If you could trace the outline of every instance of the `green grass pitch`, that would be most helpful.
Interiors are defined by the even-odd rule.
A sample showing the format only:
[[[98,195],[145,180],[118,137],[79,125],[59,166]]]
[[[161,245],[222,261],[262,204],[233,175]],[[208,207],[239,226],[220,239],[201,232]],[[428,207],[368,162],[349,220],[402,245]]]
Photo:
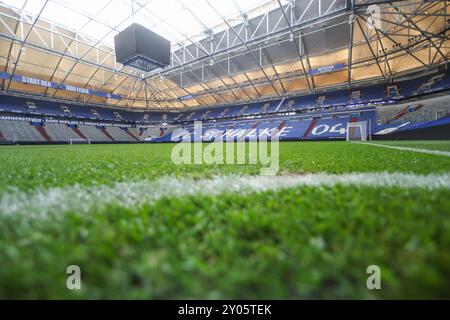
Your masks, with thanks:
[[[209,194],[207,189],[203,194],[166,196],[131,207],[111,200],[105,208],[86,203],[73,204],[65,213],[40,216],[38,211],[45,207],[47,199],[38,195],[50,190],[69,190],[76,185],[79,189],[95,190],[123,183],[151,181],[167,177],[198,180],[225,175],[259,175],[261,165],[173,165],[170,156],[173,144],[141,144],[136,145],[22,146],[0,147],[0,298],[61,298],[68,299],[91,298],[162,299],[166,298],[257,299],[350,298],[374,299],[391,298],[450,298],[450,188],[435,189],[338,185],[305,186],[261,192]],[[280,168],[278,175],[299,175],[311,173],[331,173],[337,175],[356,172],[412,173],[418,175],[450,174],[450,157],[397,150],[343,142],[280,143]],[[387,145],[445,151],[450,151],[450,142],[397,142]],[[79,265],[82,271],[82,290],[66,289],[67,265]],[[380,265],[382,278],[382,290],[368,290],[366,286],[368,265]],[[36,199],[36,209],[13,214],[9,198],[26,200]],[[91,205],[89,212],[80,213],[84,205]],[[159,190],[148,189],[149,194]]]

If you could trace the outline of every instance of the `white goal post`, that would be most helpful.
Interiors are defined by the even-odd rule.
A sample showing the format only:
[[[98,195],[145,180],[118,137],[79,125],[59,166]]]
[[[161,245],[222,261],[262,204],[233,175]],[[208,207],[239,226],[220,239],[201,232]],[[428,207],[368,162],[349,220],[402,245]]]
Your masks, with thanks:
[[[364,141],[371,140],[371,123],[370,119],[367,121],[349,122],[347,123],[346,138],[347,141]]]
[[[91,140],[89,139],[69,139],[68,142],[68,144],[72,145],[75,144],[91,144]]]

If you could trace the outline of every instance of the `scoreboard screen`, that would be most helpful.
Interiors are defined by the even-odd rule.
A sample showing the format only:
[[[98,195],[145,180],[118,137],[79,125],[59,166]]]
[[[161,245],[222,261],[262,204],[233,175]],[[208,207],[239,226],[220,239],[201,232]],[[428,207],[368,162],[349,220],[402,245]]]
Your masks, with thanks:
[[[146,72],[150,71],[156,68],[162,68],[170,64],[170,41],[136,23],[130,26],[115,36],[114,40],[115,44],[116,57],[116,61],[125,65],[129,65]]]

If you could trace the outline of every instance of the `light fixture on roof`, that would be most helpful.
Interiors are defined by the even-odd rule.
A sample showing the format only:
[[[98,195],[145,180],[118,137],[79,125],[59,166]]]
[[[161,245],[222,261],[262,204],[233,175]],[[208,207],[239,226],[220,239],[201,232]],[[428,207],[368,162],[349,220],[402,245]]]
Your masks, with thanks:
[[[290,36],[290,42],[293,42],[294,40],[294,34],[291,33]]]
[[[214,60],[212,59],[210,59],[209,64],[211,66],[215,65],[214,64]]]
[[[351,24],[355,21],[355,15],[354,14],[350,14],[348,23]]]
[[[208,37],[208,41],[212,42],[213,40],[214,42],[214,33],[212,29],[208,28],[207,28],[202,32]]]

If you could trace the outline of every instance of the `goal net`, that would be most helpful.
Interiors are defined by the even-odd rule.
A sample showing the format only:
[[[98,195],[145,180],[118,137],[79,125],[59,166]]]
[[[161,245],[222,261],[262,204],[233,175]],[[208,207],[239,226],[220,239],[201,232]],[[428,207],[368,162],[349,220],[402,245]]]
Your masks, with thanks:
[[[89,139],[69,139],[68,144],[72,145],[75,144],[91,144],[91,140]]]
[[[365,141],[370,140],[370,129],[368,123],[368,121],[361,121],[357,122],[351,122],[347,123],[346,138],[347,141]]]
[[[14,136],[4,136],[0,137],[0,145],[3,144],[16,144],[17,140],[18,139]]]
[[[18,139],[14,136],[1,136],[0,139],[0,145],[5,144],[15,144],[17,140]]]

